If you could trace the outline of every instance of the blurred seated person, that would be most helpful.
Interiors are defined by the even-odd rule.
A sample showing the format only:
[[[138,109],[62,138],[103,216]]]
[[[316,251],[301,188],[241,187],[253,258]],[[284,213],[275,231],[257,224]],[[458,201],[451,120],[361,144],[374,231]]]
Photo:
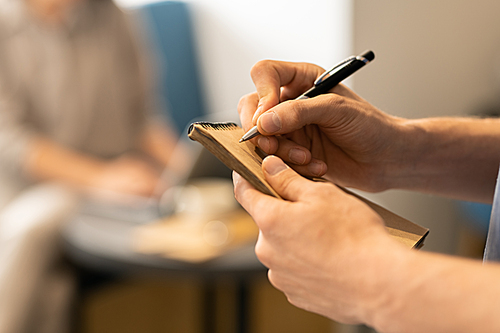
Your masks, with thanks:
[[[137,33],[133,32],[129,21],[111,0],[0,0],[0,332],[65,332],[68,327],[67,316],[69,296],[71,292],[71,274],[59,266],[58,233],[61,224],[73,214],[81,189],[94,188],[141,196],[151,196],[159,186],[160,173],[168,163],[174,175],[183,169],[182,161],[177,165],[169,164],[169,158],[177,139],[155,108],[148,76]]]

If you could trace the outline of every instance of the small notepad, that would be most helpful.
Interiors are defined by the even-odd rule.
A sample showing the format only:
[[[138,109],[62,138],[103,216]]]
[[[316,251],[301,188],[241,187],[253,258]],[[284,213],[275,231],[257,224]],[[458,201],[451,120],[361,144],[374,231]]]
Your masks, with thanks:
[[[227,166],[238,173],[260,191],[266,194],[281,198],[265,179],[261,167],[263,158],[265,155],[262,151],[250,142],[245,142],[239,143],[240,138],[244,135],[244,131],[237,125],[233,123],[200,122],[191,124],[187,135],[193,140],[197,141],[218,158]],[[411,222],[362,197],[347,190],[342,189],[348,193],[355,196],[367,204],[377,213],[381,216],[385,223],[387,230],[391,236],[401,243],[411,248],[420,248],[429,231],[428,229]]]
[[[244,133],[242,129],[237,125],[233,123],[219,123],[199,122],[191,125],[188,134],[190,138],[201,143],[213,154],[223,162],[226,166],[235,171],[251,183],[255,187],[262,192],[280,198],[280,197],[272,187],[266,181],[261,168],[263,158],[265,154],[258,148],[250,142],[239,143],[238,141]]]

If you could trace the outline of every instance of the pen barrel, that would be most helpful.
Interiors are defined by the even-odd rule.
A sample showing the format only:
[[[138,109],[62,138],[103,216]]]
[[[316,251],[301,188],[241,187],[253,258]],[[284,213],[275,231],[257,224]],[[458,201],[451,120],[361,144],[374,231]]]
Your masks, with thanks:
[[[327,79],[320,84],[313,87],[302,95],[310,98],[323,94],[328,93],[331,89],[358,70],[363,67],[366,63],[360,60],[356,59],[344,66],[334,73]]]

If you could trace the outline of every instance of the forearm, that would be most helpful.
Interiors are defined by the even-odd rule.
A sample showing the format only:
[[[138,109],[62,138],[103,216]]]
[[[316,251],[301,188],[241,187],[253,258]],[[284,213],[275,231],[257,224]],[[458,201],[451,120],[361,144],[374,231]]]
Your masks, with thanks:
[[[161,125],[153,124],[148,124],[145,128],[142,134],[140,139],[140,143],[141,149],[156,160],[163,165],[168,165],[170,161],[171,154],[176,144],[177,139],[172,133]]]
[[[31,141],[28,151],[27,157],[24,164],[24,168],[28,175],[37,180],[55,180],[65,182],[72,185],[79,186],[91,186],[96,175],[102,166],[102,163],[97,159],[90,156],[78,153],[61,146],[50,140],[38,137]]]
[[[179,145],[178,139],[174,133],[167,127],[163,125],[153,124],[149,124],[144,131],[141,137],[141,147],[143,151],[160,163],[163,167],[167,166],[174,175],[181,175],[185,173],[188,166],[189,157],[184,149],[179,149],[178,143]]]
[[[415,190],[467,200],[491,202],[500,160],[500,119],[437,118],[404,121],[399,162],[392,178],[390,187],[404,189]]]
[[[378,277],[386,278],[385,288],[381,290],[382,297],[376,308],[372,309],[373,315],[370,319],[370,324],[381,332],[453,332],[457,333],[480,332],[500,332],[500,318],[497,313],[500,306],[500,267],[495,264],[482,266],[481,262],[422,252],[413,252],[402,262],[392,262],[392,268]]]

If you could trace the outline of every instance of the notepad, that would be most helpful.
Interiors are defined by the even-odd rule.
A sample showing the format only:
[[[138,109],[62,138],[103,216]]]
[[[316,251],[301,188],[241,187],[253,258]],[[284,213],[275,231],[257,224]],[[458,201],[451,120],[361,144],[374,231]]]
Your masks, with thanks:
[[[265,179],[261,166],[262,161],[265,156],[264,152],[250,142],[245,142],[239,143],[240,138],[244,135],[244,131],[237,124],[233,123],[198,122],[193,124],[189,127],[188,134],[189,138],[199,142],[209,151],[222,161],[225,165],[234,170],[261,192],[282,199],[279,195],[269,184]],[[413,248],[420,248],[429,231],[430,230],[401,217],[378,205],[346,189],[342,188],[345,192],[355,196],[370,206],[384,221],[388,233],[398,241],[408,247]]]

